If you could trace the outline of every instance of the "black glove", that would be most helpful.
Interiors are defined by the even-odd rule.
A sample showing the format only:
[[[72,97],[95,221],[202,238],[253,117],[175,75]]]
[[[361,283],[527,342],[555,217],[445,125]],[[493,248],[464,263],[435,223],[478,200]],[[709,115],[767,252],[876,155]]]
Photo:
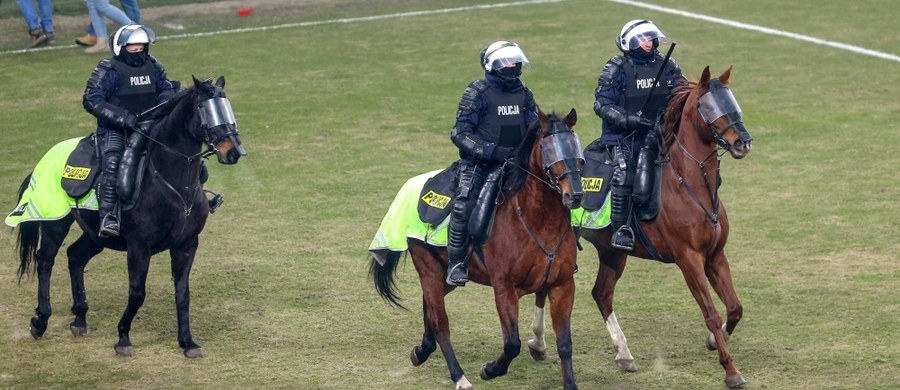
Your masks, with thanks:
[[[129,112],[125,112],[123,116],[122,115],[122,120],[123,128],[129,129],[134,128],[137,123],[137,117]]]
[[[491,154],[490,159],[495,161],[502,162],[514,156],[514,148],[501,146],[496,146]]]
[[[626,123],[626,127],[631,130],[637,131],[648,130],[654,125],[650,120],[637,115],[627,115]]]

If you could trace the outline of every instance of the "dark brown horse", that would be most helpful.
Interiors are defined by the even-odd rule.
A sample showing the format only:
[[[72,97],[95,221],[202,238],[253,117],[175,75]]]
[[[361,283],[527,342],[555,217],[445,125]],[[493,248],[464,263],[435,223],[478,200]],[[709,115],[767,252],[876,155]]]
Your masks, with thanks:
[[[577,120],[574,108],[564,119],[539,113],[539,120],[522,143],[505,180],[504,190],[500,193],[492,235],[486,243],[476,248],[470,264],[470,281],[493,287],[503,338],[503,352],[497,360],[482,364],[481,378],[487,380],[506,374],[511,361],[519,354],[521,343],[518,330],[519,299],[526,294],[539,292],[550,297],[553,326],[557,336],[557,348],[560,359],[565,389],[576,389],[572,360],[570,318],[573,302],[576,240],[570,224],[569,209],[578,206],[582,195],[579,168],[583,162],[577,137],[571,129]],[[412,238],[407,242],[423,291],[424,333],[421,344],[412,349],[410,358],[414,367],[424,363],[439,344],[450,371],[450,377],[458,389],[472,389],[453,351],[444,297],[456,288],[446,285],[447,248],[433,246]],[[394,288],[394,276],[402,252],[391,252],[382,266],[373,259],[369,267],[377,290],[386,301],[399,306],[398,297]]]
[[[193,87],[181,91],[171,100],[154,108],[147,116],[154,121],[145,136],[149,138],[148,161],[138,200],[132,209],[122,212],[122,233],[117,238],[98,238],[99,217],[97,211],[77,208],[60,220],[50,221],[27,221],[19,224],[18,244],[20,261],[19,278],[30,271],[36,271],[38,278],[38,304],[31,322],[31,334],[36,339],[41,338],[46,330],[51,313],[50,300],[50,277],[56,256],[73,223],[77,222],[83,233],[67,249],[68,265],[72,286],[74,320],[69,327],[76,337],[87,334],[86,315],[88,308],[83,276],[85,267],[91,259],[106,248],[127,252],[129,286],[127,306],[118,324],[119,339],[115,347],[116,354],[130,356],[133,351],[129,336],[131,324],[145,298],[145,284],[152,255],[167,250],[171,257],[171,270],[174,283],[178,328],[178,342],[185,356],[192,358],[202,356],[202,348],[191,338],[189,309],[190,301],[189,276],[199,241],[198,236],[203,229],[208,215],[208,203],[201,188],[200,173],[202,158],[215,153],[220,163],[234,165],[245,152],[240,142],[231,107],[224,93],[224,78],[220,77],[216,82],[194,80]],[[19,192],[19,199],[31,180],[29,174]],[[207,152],[202,149],[203,143],[208,146]]]
[[[625,252],[611,247],[611,229],[579,229],[579,234],[593,244],[599,255],[599,268],[592,294],[604,320],[617,353],[615,361],[622,370],[635,372],[636,366],[613,309],[614,287],[625,269],[627,256],[674,261],[681,271],[691,292],[701,309],[705,323],[711,333],[707,341],[707,348],[718,351],[720,363],[725,370],[725,382],[728,387],[738,387],[746,382],[734,364],[726,343],[742,316],[742,306],[735,292],[727,258],[724,251],[730,227],[724,206],[719,198],[717,181],[722,149],[726,150],[734,159],[741,159],[750,152],[752,139],[741,121],[741,113],[730,91],[725,87],[731,74],[730,66],[718,79],[711,79],[708,66],[697,83],[691,83],[674,91],[664,117],[662,171],[661,204],[658,216],[654,220],[640,222],[640,228],[645,233],[651,249],[638,239],[633,252]],[[535,320],[532,326],[536,336],[528,345],[539,354],[543,343],[542,297],[538,296]],[[727,322],[723,325],[708,288],[707,280],[726,306]]]

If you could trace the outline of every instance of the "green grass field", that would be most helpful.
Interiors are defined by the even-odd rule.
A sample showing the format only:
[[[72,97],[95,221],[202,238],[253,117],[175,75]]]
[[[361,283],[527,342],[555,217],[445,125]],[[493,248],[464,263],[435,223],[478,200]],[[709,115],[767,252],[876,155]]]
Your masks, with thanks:
[[[519,41],[534,66],[522,76],[545,111],[577,109],[583,145],[599,135],[600,120],[591,111],[597,75],[614,50],[613,38],[626,20],[652,18],[677,45],[674,57],[692,81],[708,64],[715,75],[734,64],[730,85],[743,110],[745,124],[754,137],[754,150],[740,162],[724,156],[722,196],[732,225],[727,252],[745,315],[728,345],[751,389],[895,389],[900,383],[900,173],[900,62],[608,1],[574,0],[163,40],[151,49],[175,80],[224,75],[248,155],[233,167],[212,163],[209,188],[225,193],[226,205],[208,220],[192,273],[192,328],[206,356],[194,361],[183,358],[176,342],[176,318],[167,253],[153,257],[145,303],[131,329],[135,357],[115,357],[116,325],[128,299],[125,254],[108,250],[93,260],[86,271],[90,335],[76,339],[69,332],[71,298],[64,252],[57,257],[52,290],[53,317],[44,340],[32,340],[27,327],[36,305],[36,279],[16,280],[15,232],[7,227],[0,239],[0,388],[164,388],[451,389],[448,372],[439,352],[420,368],[411,366],[407,355],[422,338],[421,294],[411,261],[400,266],[400,289],[410,312],[391,308],[377,296],[367,275],[366,249],[396,191],[410,176],[449,165],[457,156],[448,136],[460,94],[468,82],[481,76],[476,60],[479,50],[498,38]],[[699,310],[676,267],[633,258],[617,289],[616,312],[640,371],[620,373],[613,362],[615,354],[590,293],[598,263],[594,252],[580,252],[573,329],[575,374],[581,389],[721,389],[724,376],[715,353],[705,350],[706,329]],[[99,59],[72,48],[0,56],[0,211],[12,211],[19,183],[55,142],[93,132],[94,120],[80,105],[85,81]],[[892,1],[843,2],[773,1],[724,2],[653,0],[654,4],[900,55]],[[478,379],[478,367],[503,352],[491,289],[471,285],[447,297],[454,347],[467,376],[478,389],[560,389],[562,381],[550,328],[548,361],[534,363],[525,352],[513,362],[508,375],[488,382]],[[278,24],[458,7],[499,1],[435,0],[375,2],[310,0],[268,14],[263,7],[247,25]],[[242,27],[233,20],[207,15],[185,29],[190,32]],[[532,299],[521,300],[520,334],[528,339]]]

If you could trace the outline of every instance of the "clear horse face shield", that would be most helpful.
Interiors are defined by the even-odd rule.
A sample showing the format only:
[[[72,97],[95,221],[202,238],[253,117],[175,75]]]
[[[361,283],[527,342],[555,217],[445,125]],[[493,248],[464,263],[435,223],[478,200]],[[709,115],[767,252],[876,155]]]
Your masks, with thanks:
[[[553,165],[562,161],[565,165],[565,174],[572,172],[578,172],[584,164],[584,158],[579,138],[576,133],[568,129],[562,130],[554,129],[554,133],[544,136],[541,142],[541,147],[544,169],[547,170]]]
[[[229,99],[222,97],[208,99],[200,103],[199,112],[202,126],[207,129],[208,137],[207,141],[212,147],[216,144],[224,139],[229,138],[234,145],[240,155],[247,155],[238,137],[239,132],[236,125],[236,121]]]
[[[717,138],[729,128],[734,128],[744,142],[748,142],[753,139],[744,127],[742,120],[742,112],[732,92],[727,88],[717,79],[712,79],[710,82],[710,89],[698,98],[698,110],[704,120],[713,130],[716,134]],[[723,117],[727,117],[729,123],[727,127],[717,132],[712,123]]]

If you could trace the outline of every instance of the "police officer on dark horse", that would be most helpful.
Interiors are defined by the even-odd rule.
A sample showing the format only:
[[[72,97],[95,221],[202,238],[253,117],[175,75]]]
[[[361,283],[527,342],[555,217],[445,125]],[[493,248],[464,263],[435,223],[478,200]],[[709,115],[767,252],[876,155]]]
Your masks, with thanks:
[[[529,124],[537,120],[537,107],[532,92],[520,80],[523,65],[531,65],[517,43],[497,40],[480,53],[480,63],[485,72],[485,77],[470,83],[465,90],[459,103],[455,125],[451,132],[451,140],[459,149],[458,181],[450,216],[448,238],[448,269],[446,283],[455,286],[464,286],[468,281],[468,247],[471,236],[468,227],[472,209],[490,206],[476,204],[482,192],[495,194],[505,161],[515,155],[515,149],[524,137]],[[482,200],[492,205],[494,198]]]
[[[605,65],[599,77],[595,95],[594,111],[602,120],[602,131],[599,143],[607,152],[616,166],[611,181],[611,223],[613,231],[611,246],[630,251],[634,246],[634,233],[628,224],[632,201],[632,188],[638,151],[650,153],[649,144],[657,142],[654,134],[650,131],[656,121],[658,113],[667,107],[670,92],[674,87],[688,83],[678,65],[672,60],[659,55],[658,47],[660,42],[666,42],[666,37],[651,20],[632,20],[625,24],[616,39],[616,44],[623,54],[612,57]],[[658,75],[662,82],[655,82]],[[654,156],[650,156],[649,161],[653,162]]]
[[[156,41],[155,33],[147,26],[132,24],[121,27],[109,41],[113,56],[100,61],[93,71],[87,83],[83,96],[83,107],[97,118],[98,127],[96,132],[102,161],[102,174],[97,190],[100,221],[99,237],[116,237],[119,233],[119,221],[117,205],[119,195],[117,189],[118,182],[133,183],[134,177],[119,178],[119,173],[126,147],[127,133],[133,129],[144,131],[150,122],[139,124],[139,114],[172,98],[178,90],[178,83],[169,80],[161,63],[149,53],[149,46]],[[127,146],[132,149],[127,155],[139,155],[147,137],[135,133]],[[210,212],[214,212],[225,198],[216,194],[210,202]],[[202,165],[201,181],[205,181],[206,165]],[[127,172],[133,175],[134,167],[130,166]],[[137,159],[129,159],[128,164],[135,164]]]

